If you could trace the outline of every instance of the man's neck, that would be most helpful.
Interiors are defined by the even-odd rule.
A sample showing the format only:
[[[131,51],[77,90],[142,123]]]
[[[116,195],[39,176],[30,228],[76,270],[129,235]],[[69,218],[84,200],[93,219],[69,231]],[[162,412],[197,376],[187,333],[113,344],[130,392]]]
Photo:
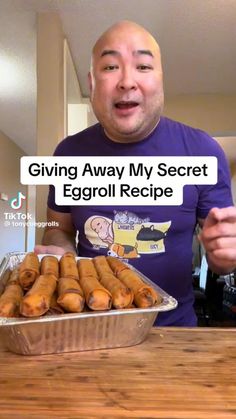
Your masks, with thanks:
[[[108,133],[104,127],[104,131],[107,137],[112,141],[118,143],[124,143],[122,144],[130,143],[134,143],[142,141],[146,139],[157,127],[159,123],[161,118],[159,118],[159,119],[155,125],[144,137],[140,138],[136,138],[130,139],[128,135],[127,138],[122,138],[124,139],[119,138],[115,138]]]

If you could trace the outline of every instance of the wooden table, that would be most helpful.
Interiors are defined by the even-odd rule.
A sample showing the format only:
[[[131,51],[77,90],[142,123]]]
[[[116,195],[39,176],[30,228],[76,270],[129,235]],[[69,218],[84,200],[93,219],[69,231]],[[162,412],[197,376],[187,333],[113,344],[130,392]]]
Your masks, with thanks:
[[[167,418],[172,419],[221,419],[236,418],[236,329],[197,328],[193,329],[173,328],[153,329],[145,342],[135,347],[51,355],[29,356],[16,355],[6,351],[1,345],[0,352],[0,419],[54,418],[75,419]]]

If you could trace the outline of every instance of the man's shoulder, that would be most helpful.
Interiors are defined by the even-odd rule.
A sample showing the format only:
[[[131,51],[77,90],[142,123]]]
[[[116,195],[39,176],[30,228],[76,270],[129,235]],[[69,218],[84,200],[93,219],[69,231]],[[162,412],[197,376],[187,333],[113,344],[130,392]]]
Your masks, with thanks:
[[[224,154],[222,149],[218,142],[208,133],[203,130],[169,118],[167,117],[162,117],[162,127],[163,137],[166,142],[168,148],[171,143],[172,150],[182,150],[191,155],[214,155],[221,158]]]
[[[204,131],[203,130],[198,128],[199,127],[194,127],[182,122],[163,116],[162,118],[164,121],[165,126],[173,130],[181,132],[187,132],[188,134],[192,133],[194,135],[198,136],[202,136],[206,137],[211,138],[209,134],[208,134]]]
[[[91,138],[91,136],[98,135],[100,134],[100,129],[101,127],[99,123],[97,123],[85,129],[72,135],[70,135],[63,140],[62,142],[65,141],[69,143],[70,142]]]
[[[101,128],[100,124],[96,124],[91,126],[79,132],[72,135],[70,135],[63,139],[58,145],[55,151],[56,156],[57,155],[61,155],[59,154],[65,155],[68,153],[73,155],[73,153],[78,151],[78,148],[83,147],[90,148],[91,146],[90,142],[92,141],[100,135],[101,135]]]
[[[175,136],[181,138],[189,143],[194,143],[199,145],[203,144],[205,148],[207,145],[218,148],[220,146],[217,142],[210,134],[199,128],[188,125],[185,123],[171,119],[167,117],[163,117],[165,127],[167,132],[171,133]]]

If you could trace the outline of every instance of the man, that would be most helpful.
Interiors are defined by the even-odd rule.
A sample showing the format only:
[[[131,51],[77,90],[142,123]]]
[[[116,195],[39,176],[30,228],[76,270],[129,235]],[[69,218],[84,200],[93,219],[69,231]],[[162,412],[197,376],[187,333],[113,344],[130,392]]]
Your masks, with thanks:
[[[56,206],[54,200],[54,189],[50,188],[48,203],[48,221],[58,221],[59,228],[47,228],[43,240],[43,246],[36,246],[36,251],[42,253],[50,252],[61,254],[65,251],[72,251],[80,255],[92,257],[102,253],[124,258],[179,301],[178,306],[174,311],[159,314],[157,321],[161,325],[175,325],[192,326],[196,325],[196,318],[193,308],[194,297],[192,287],[192,243],[193,233],[197,222],[203,227],[200,238],[206,250],[209,265],[214,272],[221,273],[229,272],[236,267],[236,209],[232,205],[229,171],[224,154],[216,142],[203,132],[170,120],[161,116],[164,99],[160,50],[154,38],[143,28],[133,22],[123,21],[114,25],[101,36],[93,48],[90,77],[91,102],[96,116],[100,123],[61,142],[56,150],[55,155],[62,156],[168,156],[188,156],[215,155],[218,159],[218,185],[188,185],[184,187],[183,204],[179,206],[127,207],[125,202],[121,202],[119,207],[102,207]],[[79,243],[76,251],[75,244],[76,231],[79,236]]]

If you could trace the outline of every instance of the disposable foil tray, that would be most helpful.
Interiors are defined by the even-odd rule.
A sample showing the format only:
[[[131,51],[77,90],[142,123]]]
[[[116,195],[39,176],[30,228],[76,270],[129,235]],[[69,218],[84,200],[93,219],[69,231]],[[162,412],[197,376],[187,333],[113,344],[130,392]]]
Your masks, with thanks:
[[[35,318],[6,318],[0,317],[0,329],[4,339],[5,344],[10,351],[20,354],[29,355],[34,355],[78,351],[94,350],[104,348],[113,348],[131,346],[141,343],[147,336],[159,312],[168,311],[174,309],[177,305],[177,301],[165,292],[159,287],[138,271],[130,266],[133,270],[139,274],[143,281],[149,284],[161,295],[163,300],[161,304],[145,309],[136,308],[122,309],[123,310],[116,309],[105,311],[74,313],[51,315]],[[23,260],[25,253],[14,252],[6,255],[3,259],[0,266],[0,296],[3,291],[11,270],[13,269]],[[40,260],[44,255],[39,255]]]

